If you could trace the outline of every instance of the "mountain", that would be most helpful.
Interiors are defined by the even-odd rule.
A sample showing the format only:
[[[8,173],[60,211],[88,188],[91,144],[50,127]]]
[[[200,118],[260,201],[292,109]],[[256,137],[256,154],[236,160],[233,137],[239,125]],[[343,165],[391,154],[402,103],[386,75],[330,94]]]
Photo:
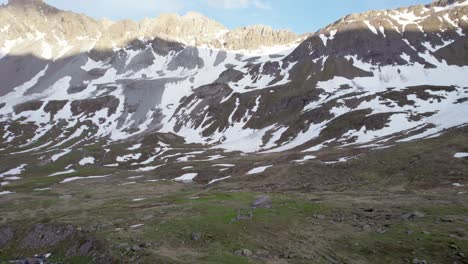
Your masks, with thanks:
[[[129,21],[97,21],[84,15],[59,10],[42,1],[12,0],[0,10],[1,29],[0,92],[0,149],[6,153],[31,153],[46,161],[55,161],[94,142],[113,147],[128,142],[149,142],[147,153],[117,163],[131,165],[136,168],[161,166],[165,162],[160,155],[161,147],[155,137],[169,137],[182,146],[196,146],[206,151],[213,151],[222,157],[233,151],[270,153],[286,151],[314,153],[322,149],[344,147],[375,148],[438,136],[448,129],[464,126],[468,121],[468,80],[466,76],[468,60],[468,1],[443,1],[393,10],[374,11],[347,16],[305,38],[286,31],[275,31],[268,27],[258,26],[229,30],[220,24],[192,11],[184,16],[169,14],[139,22]],[[98,164],[115,163],[115,157],[133,153],[119,148],[119,153],[106,158],[103,152],[96,157]]]
[[[256,26],[229,30],[219,23],[194,12],[190,12],[183,16],[175,14],[164,14],[156,18],[146,18],[139,22],[125,20],[116,22],[104,19],[97,21],[87,16],[57,9],[42,1],[22,0],[11,0],[7,5],[2,7],[0,20],[3,29],[1,32],[0,41],[5,44],[1,52],[12,54],[18,53],[23,54],[30,53],[45,59],[55,59],[66,56],[87,52],[92,49],[109,50],[126,47],[131,42],[138,39],[149,41],[156,37],[168,40],[181,42],[187,45],[206,46],[233,50],[248,49],[256,49],[267,46],[290,44],[296,41],[299,37],[294,33],[284,30],[274,30],[266,26]],[[22,48],[15,51],[15,47]]]
[[[351,263],[467,263],[468,194],[468,0],[442,0],[426,5],[349,15],[314,33],[301,36],[263,26],[230,29],[193,11],[183,16],[167,14],[138,21],[98,21],[85,15],[60,10],[41,0],[10,0],[0,11],[0,263]]]

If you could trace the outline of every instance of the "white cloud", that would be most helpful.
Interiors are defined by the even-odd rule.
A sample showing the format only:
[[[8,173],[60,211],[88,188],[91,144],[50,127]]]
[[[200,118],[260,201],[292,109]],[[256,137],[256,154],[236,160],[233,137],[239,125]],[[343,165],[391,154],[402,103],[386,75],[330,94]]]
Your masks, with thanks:
[[[206,0],[206,2],[209,6],[217,8],[228,9],[239,9],[252,7],[262,9],[271,9],[271,6],[267,3],[261,0]]]

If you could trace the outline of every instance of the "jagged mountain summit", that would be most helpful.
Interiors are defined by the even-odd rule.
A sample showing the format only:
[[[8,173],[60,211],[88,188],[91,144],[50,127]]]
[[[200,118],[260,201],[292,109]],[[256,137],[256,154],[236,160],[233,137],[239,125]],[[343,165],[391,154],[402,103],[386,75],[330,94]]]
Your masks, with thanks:
[[[185,16],[167,15],[139,22],[127,21],[97,21],[86,16],[58,10],[41,1],[14,0],[0,9],[0,52],[0,78],[2,82],[0,89],[0,148],[4,151],[37,152],[42,159],[55,161],[88,143],[103,140],[107,145],[132,140],[144,140],[155,135],[172,135],[188,144],[195,143],[206,148],[248,152],[271,152],[292,151],[313,152],[326,148],[353,146],[373,148],[440,135],[448,129],[466,125],[468,120],[465,114],[468,110],[467,46],[468,40],[468,0],[444,1],[393,10],[375,11],[347,16],[299,42],[295,34],[263,27],[228,30],[218,23],[195,13],[190,13]],[[145,153],[118,162],[131,164],[137,169],[143,166],[160,166],[164,159],[157,158],[164,147],[160,146]],[[172,24],[182,25],[173,29]]]
[[[152,39],[156,36],[166,40],[176,41],[187,45],[198,46],[205,45],[212,48],[234,50],[249,50],[280,45],[294,44],[300,37],[293,33],[285,30],[275,30],[266,26],[254,26],[230,30],[217,22],[195,12],[190,12],[183,16],[175,14],[164,14],[156,18],[146,18],[139,22],[130,20],[112,21],[105,19],[97,21],[87,16],[57,9],[40,0],[10,0],[8,4],[0,9],[0,22],[2,26],[0,41],[6,43],[0,52],[4,54],[27,53],[46,59],[53,59],[85,52],[92,49],[107,50],[124,47],[136,39]]]

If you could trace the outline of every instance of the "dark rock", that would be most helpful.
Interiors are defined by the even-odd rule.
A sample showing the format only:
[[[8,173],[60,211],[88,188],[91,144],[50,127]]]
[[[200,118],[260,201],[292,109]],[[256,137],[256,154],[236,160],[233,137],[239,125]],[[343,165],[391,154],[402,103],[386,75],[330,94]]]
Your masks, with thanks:
[[[414,258],[412,263],[415,264],[427,264],[427,261],[423,260],[418,260],[420,259]]]
[[[325,220],[326,218],[326,216],[325,215],[315,214],[314,213],[313,217],[320,220]]]
[[[271,258],[271,255],[269,251],[260,249],[255,251],[255,255],[261,258]]]
[[[67,256],[86,256],[90,254],[96,247],[96,243],[97,243],[95,239],[89,239],[81,243],[76,243],[67,250]]]
[[[155,37],[157,38],[154,38],[151,44],[153,49],[155,53],[161,56],[166,56],[171,52],[173,51],[177,53],[184,49],[184,45],[178,42],[171,41],[160,39],[162,38]]]
[[[217,83],[222,83],[237,82],[243,78],[244,77],[244,73],[240,71],[233,69],[228,69],[226,70],[220,74],[219,78],[214,82]]]
[[[458,247],[456,245],[452,244],[449,246],[451,248],[449,249],[458,250]]]
[[[144,242],[146,243],[141,243],[139,246],[142,248],[148,248],[152,246],[154,244],[150,242]]]
[[[60,242],[65,240],[69,237],[76,232],[72,225],[61,225],[41,224],[37,224],[30,230],[24,238],[22,242],[22,246],[29,248],[39,248],[48,246],[52,246]]]
[[[443,217],[439,219],[441,222],[445,222],[448,223],[453,222],[453,219],[447,217]]]
[[[272,206],[272,202],[269,196],[260,196],[252,203],[251,207],[254,208],[271,208]]]
[[[251,250],[247,249],[239,249],[241,250],[236,250],[234,253],[237,255],[248,257],[252,256],[253,254],[253,252]]]
[[[133,245],[131,249],[132,251],[137,252],[143,251],[143,247],[142,249],[139,245]]]
[[[85,90],[88,86],[84,84],[82,85],[73,85],[68,88],[67,91],[68,94],[74,94],[79,93]]]
[[[415,232],[412,230],[407,230],[406,233],[407,235],[411,235]]]
[[[386,230],[382,228],[379,228],[375,231],[379,234],[383,234],[386,233]]]
[[[92,76],[92,77],[99,78],[104,76],[107,70],[107,69],[94,68],[89,71],[88,70],[88,74]]]
[[[242,255],[248,257],[253,255],[253,252],[251,250],[247,249],[242,249]]]
[[[0,248],[4,246],[10,242],[13,239],[14,235],[14,230],[10,227],[5,227],[0,229]]]
[[[204,60],[200,57],[199,56],[199,52],[197,48],[193,47],[185,47],[182,51],[177,54],[168,64],[167,66],[169,70],[173,71],[178,69],[179,67],[183,67],[189,69],[195,69],[196,67],[200,68],[204,67]]]
[[[43,103],[43,101],[35,100],[34,101],[30,101],[19,104],[13,107],[16,114],[27,111],[34,111],[38,110],[42,107]]]
[[[336,214],[334,215],[332,220],[335,222],[344,222],[345,218],[344,215],[340,214]]]
[[[463,228],[456,228],[455,233],[457,235],[461,237],[464,237],[466,234],[466,230]]]
[[[10,263],[19,264],[45,264],[45,259],[41,258],[33,257],[35,258],[27,258],[18,260],[10,261]]]
[[[291,259],[296,257],[296,254],[292,251],[289,250],[281,254],[281,257]]]
[[[191,234],[191,238],[193,241],[197,241],[201,239],[202,235],[200,232],[194,232]]]
[[[115,113],[120,103],[119,99],[113,96],[105,96],[101,97],[88,99],[76,100],[71,103],[71,111],[75,117],[76,116],[81,114],[90,115],[94,114],[99,110],[107,108],[108,110],[108,116],[109,116]]]
[[[51,100],[46,104],[44,108],[44,112],[49,113],[50,113],[51,119],[52,120],[58,111],[59,111],[69,102],[66,100]]]
[[[120,243],[116,245],[115,248],[118,249],[123,249],[128,247],[128,244],[126,243]]]
[[[416,212],[406,213],[400,216],[401,219],[406,220],[413,220],[417,218],[421,218],[425,217],[425,214],[421,213],[422,212],[414,211]]]

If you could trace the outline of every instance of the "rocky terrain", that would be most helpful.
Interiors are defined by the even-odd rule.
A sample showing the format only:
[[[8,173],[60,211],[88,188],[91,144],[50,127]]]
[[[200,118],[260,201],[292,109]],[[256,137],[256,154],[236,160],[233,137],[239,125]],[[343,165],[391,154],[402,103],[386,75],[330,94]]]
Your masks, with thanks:
[[[102,50],[111,50],[128,46],[131,42],[139,39],[148,41],[157,37],[167,40],[180,42],[187,45],[204,46],[212,48],[234,50],[253,50],[267,47],[292,44],[302,38],[287,30],[274,30],[267,26],[255,26],[230,30],[217,22],[194,12],[190,12],[183,16],[175,14],[164,14],[155,18],[146,18],[138,22],[130,20],[117,21],[103,20],[96,20],[85,15],[59,10],[41,0],[9,0],[8,4],[2,7],[0,11],[1,17],[0,43],[2,43],[2,54],[31,54],[47,60],[61,58],[90,51],[91,49]]]
[[[98,21],[84,15],[59,10],[40,0],[11,0],[0,9],[0,212],[0,262],[101,263],[467,263],[468,121],[468,0],[443,0],[424,5],[349,15],[306,37],[257,25],[233,30],[192,11],[184,16],[168,14],[139,21]]]

